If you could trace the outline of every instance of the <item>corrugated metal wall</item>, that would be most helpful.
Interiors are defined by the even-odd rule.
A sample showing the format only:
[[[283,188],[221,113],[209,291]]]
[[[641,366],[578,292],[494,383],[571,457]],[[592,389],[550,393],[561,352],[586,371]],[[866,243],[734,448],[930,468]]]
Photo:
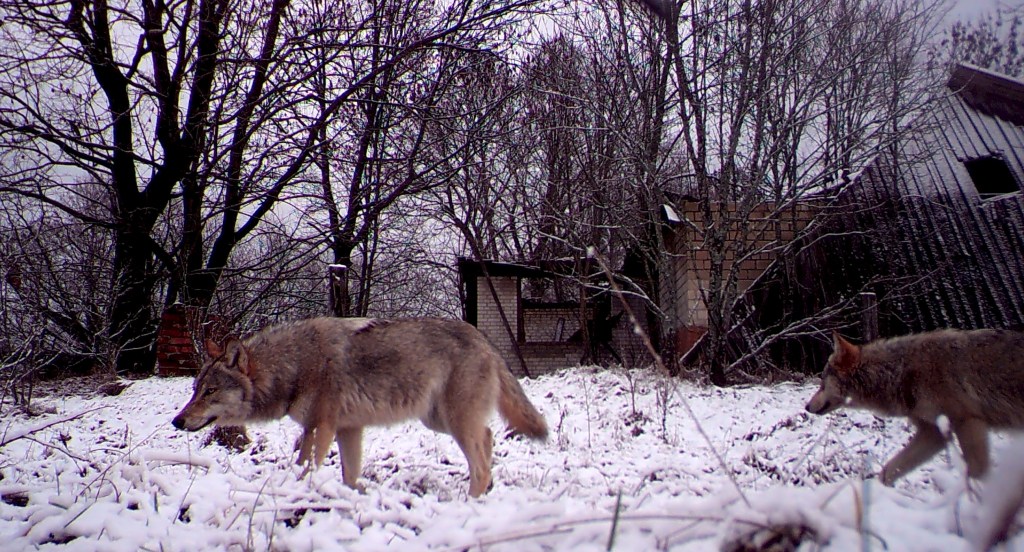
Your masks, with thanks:
[[[883,336],[948,327],[1024,327],[1024,197],[1020,192],[983,200],[979,195],[963,161],[995,155],[1004,160],[1019,184],[1024,183],[1024,126],[984,112],[983,102],[966,101],[962,89],[942,101],[932,117],[933,128],[898,152],[882,151],[871,166],[839,195],[833,209],[827,210],[814,231],[784,264],[776,264],[743,300],[736,318],[748,321],[731,334],[731,357],[739,360],[786,326],[793,336],[774,341],[761,355],[744,364],[747,369],[783,366],[812,371],[819,370],[830,348],[828,329],[839,327],[848,337],[860,337],[860,291],[875,292],[878,296],[880,332]],[[1024,102],[1017,106],[1024,115]]]

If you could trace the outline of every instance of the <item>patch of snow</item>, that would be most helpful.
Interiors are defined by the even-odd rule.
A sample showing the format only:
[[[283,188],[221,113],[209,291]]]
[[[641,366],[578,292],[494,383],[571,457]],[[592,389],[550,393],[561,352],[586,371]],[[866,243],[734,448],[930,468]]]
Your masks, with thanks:
[[[663,204],[664,214],[666,220],[671,223],[680,223],[683,219],[670,204]]]
[[[986,516],[976,497],[964,492],[963,465],[955,445],[889,489],[871,477],[909,438],[907,422],[851,410],[816,418],[802,409],[814,386],[790,384],[771,387],[716,388],[669,380],[650,372],[576,368],[523,382],[527,394],[548,420],[552,433],[547,443],[497,438],[494,447],[494,488],[481,499],[468,499],[468,474],[463,454],[449,436],[431,432],[416,422],[365,431],[362,494],[342,484],[336,447],[323,467],[302,478],[293,445],[301,429],[289,420],[250,426],[251,446],[235,455],[216,445],[202,446],[206,435],[175,431],[169,421],[191,395],[190,378],[155,378],[136,382],[117,397],[69,397],[54,401],[57,413],[38,417],[6,416],[0,431],[6,443],[0,450],[0,532],[5,550],[162,550],[237,549],[310,551],[326,549],[365,550],[607,550],[709,550],[737,540],[762,538],[758,532],[777,526],[800,526],[829,551],[862,548],[901,550],[972,550],[965,528]],[[992,437],[995,464],[1021,461],[1002,435]],[[680,403],[685,398],[694,412],[692,419]],[[499,419],[492,423],[496,435],[504,435]],[[1010,547],[1024,544],[1019,534]]]

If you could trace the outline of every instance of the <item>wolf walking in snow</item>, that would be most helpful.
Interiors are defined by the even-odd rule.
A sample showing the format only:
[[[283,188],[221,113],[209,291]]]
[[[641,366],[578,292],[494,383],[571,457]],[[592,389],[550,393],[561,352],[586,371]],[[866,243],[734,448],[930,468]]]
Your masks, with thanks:
[[[947,418],[963,452],[969,478],[980,478],[987,472],[989,464],[988,429],[1024,429],[1024,334],[1012,330],[942,330],[876,341],[858,347],[834,333],[834,349],[823,372],[820,388],[805,406],[813,414],[825,414],[845,405],[872,410],[883,415],[908,417],[917,430],[908,444],[885,465],[881,473],[882,483],[890,486],[899,478],[929,459],[945,446],[946,439],[936,422],[941,415]]]
[[[495,406],[513,431],[536,439],[546,439],[548,427],[496,350],[476,328],[462,321],[423,318],[390,320],[351,318],[315,318],[267,328],[243,340],[228,340],[223,346],[207,341],[207,359],[194,383],[194,395],[172,422],[176,428],[195,431],[212,424],[238,425],[290,416],[304,428],[298,462],[321,465],[334,439],[339,445],[344,483],[354,488],[361,469],[361,441],[364,426],[392,424],[417,417],[430,429],[452,435],[466,456],[470,474],[470,495],[476,497],[487,491],[491,483],[492,433],[487,424]]]

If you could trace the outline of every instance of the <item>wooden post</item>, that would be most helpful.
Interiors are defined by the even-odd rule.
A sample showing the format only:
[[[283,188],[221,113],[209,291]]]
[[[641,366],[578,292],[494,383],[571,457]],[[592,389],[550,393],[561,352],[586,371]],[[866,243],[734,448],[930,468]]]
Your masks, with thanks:
[[[862,330],[864,342],[868,342],[879,338],[879,328],[877,298],[876,294],[872,292],[862,292],[860,295],[862,314]]]
[[[347,266],[338,264],[330,264],[328,268],[329,306],[332,315],[338,317],[343,317],[348,315],[348,297]]]
[[[590,364],[596,363],[596,354],[591,340],[589,319],[589,311],[588,290],[591,267],[590,264],[591,258],[587,255],[583,261],[583,267],[580,272],[579,299],[580,335],[581,333],[583,354],[580,361]]]

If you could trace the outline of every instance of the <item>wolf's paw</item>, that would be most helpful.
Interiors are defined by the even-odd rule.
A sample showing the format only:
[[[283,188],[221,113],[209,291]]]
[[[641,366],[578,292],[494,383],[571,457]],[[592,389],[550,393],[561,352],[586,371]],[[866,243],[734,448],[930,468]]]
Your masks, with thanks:
[[[367,488],[365,484],[361,482],[357,481],[353,484],[345,483],[346,487],[351,489],[362,495],[366,495]]]
[[[894,487],[895,481],[899,478],[899,474],[893,470],[885,466],[878,475],[880,482],[884,485],[888,487]]]
[[[296,463],[297,466],[301,467],[301,470],[296,478],[300,480],[307,479],[312,479],[312,474],[319,468],[312,460],[308,460],[302,463]]]

